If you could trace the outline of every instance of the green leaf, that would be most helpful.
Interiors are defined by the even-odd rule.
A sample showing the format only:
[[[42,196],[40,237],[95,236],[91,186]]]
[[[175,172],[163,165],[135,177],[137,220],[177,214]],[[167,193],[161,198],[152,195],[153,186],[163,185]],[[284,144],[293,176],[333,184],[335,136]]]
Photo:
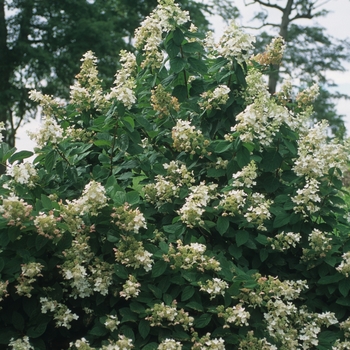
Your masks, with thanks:
[[[47,326],[47,323],[42,323],[35,326],[29,327],[26,333],[26,335],[30,338],[37,338],[43,335],[46,330]]]
[[[170,61],[171,70],[175,73],[179,73],[180,72],[185,68],[186,64],[186,60],[180,57],[173,57],[175,58],[171,58]]]
[[[148,321],[143,319],[139,322],[138,327],[138,331],[142,338],[145,339],[148,335],[150,331],[150,325]]]
[[[261,167],[266,171],[270,171],[271,172],[277,169],[281,166],[283,159],[281,155],[277,150],[272,150],[274,151],[264,151],[262,155]]]
[[[250,153],[248,149],[244,147],[240,147],[240,148],[237,152],[236,158],[238,165],[242,168],[247,165],[250,161]]]
[[[157,343],[151,342],[153,343],[149,343],[142,348],[142,350],[156,350],[158,348],[159,344]]]
[[[325,285],[334,283],[338,283],[340,281],[345,278],[344,276],[339,273],[336,273],[336,274],[328,276],[321,277],[318,281],[318,284]]]
[[[221,177],[226,175],[226,171],[225,169],[221,169],[209,168],[207,172],[207,175],[208,177],[212,177],[216,178]]]
[[[196,42],[191,42],[185,43],[182,47],[183,52],[188,53],[203,53],[204,51],[203,47],[202,46],[199,42],[195,41]]]
[[[148,283],[148,287],[157,299],[161,299],[162,295],[162,293],[161,289],[153,285],[149,284]]]
[[[212,316],[211,314],[205,314],[207,313],[200,315],[199,317],[195,318],[194,324],[196,328],[203,328],[207,326],[210,323]]]
[[[276,216],[274,221],[273,224],[273,228],[278,228],[287,225],[290,221],[291,214],[284,211],[280,211]]]
[[[20,161],[27,158],[31,157],[34,153],[30,151],[23,150],[13,154],[8,160],[9,163],[12,164],[16,161]]]
[[[245,244],[249,239],[249,232],[241,230],[239,231],[237,231],[235,237],[238,248],[239,247]]]
[[[173,33],[173,39],[176,45],[180,46],[182,43],[184,39],[184,35],[182,31],[178,28],[177,27]]]
[[[215,153],[219,154],[227,151],[233,148],[233,144],[229,141],[223,140],[216,142],[215,151]]]
[[[344,296],[342,297],[347,297],[349,294],[350,288],[350,284],[347,278],[344,278],[344,279],[340,281],[338,286],[339,288],[340,293]]]
[[[45,167],[48,173],[50,173],[54,167],[56,162],[57,155],[55,151],[56,150],[52,150],[46,155],[45,160]]]
[[[159,260],[153,265],[152,272],[152,277],[155,278],[160,276],[166,271],[168,264],[163,260]]]
[[[99,139],[101,140],[96,140],[94,141],[94,145],[98,146],[99,147],[108,146],[106,147],[111,147],[112,142],[111,140]]]
[[[259,252],[259,254],[261,262],[264,262],[267,258],[269,254],[268,253],[267,249],[261,249]]]
[[[222,235],[228,230],[230,223],[229,218],[225,216],[220,216],[217,221],[216,227],[221,236]]]
[[[193,296],[195,292],[195,288],[192,286],[186,286],[183,290],[181,296],[181,301],[185,301],[189,299]]]
[[[340,297],[342,298],[338,298],[336,302],[336,303],[340,305],[349,307],[350,305],[350,298]]]
[[[114,267],[114,272],[119,278],[127,280],[128,276],[129,275],[127,270],[123,265],[119,264],[115,264]]]
[[[135,191],[131,191],[126,193],[126,197],[125,198],[127,203],[131,205],[133,205],[138,204],[140,199],[139,194],[139,193]]]
[[[38,234],[35,239],[35,247],[37,251],[38,251],[44,247],[49,241],[49,239],[48,238]]]
[[[22,331],[24,328],[24,319],[22,315],[18,312],[17,311],[13,311],[11,320],[13,325],[15,328],[16,329]]]
[[[44,209],[48,210],[52,210],[53,208],[52,202],[45,194],[41,194],[41,201]]]
[[[204,61],[201,60],[196,58],[190,57],[189,56],[188,61],[190,65],[193,69],[194,71],[199,73],[202,74],[206,74],[207,72],[207,68],[204,62]]]
[[[187,87],[186,85],[176,85],[172,93],[172,95],[178,99],[180,103],[186,100],[188,96],[188,92]]]
[[[203,312],[204,310],[204,309],[203,305],[197,302],[193,301],[192,301],[188,303],[187,302],[186,307],[187,307],[197,311]]]

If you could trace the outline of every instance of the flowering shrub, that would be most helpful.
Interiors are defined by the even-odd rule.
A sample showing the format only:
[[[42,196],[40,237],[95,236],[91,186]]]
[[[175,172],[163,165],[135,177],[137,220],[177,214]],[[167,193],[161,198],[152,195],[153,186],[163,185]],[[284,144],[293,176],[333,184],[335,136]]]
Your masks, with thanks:
[[[277,64],[283,52],[284,43],[278,38],[261,55],[251,56],[254,38],[244,33],[233,21],[217,44],[210,34],[203,36],[189,20],[189,15],[170,0],[159,0],[159,5],[136,32],[137,55],[121,52],[121,68],[110,91],[104,91],[96,67],[97,59],[91,51],[83,55],[81,71],[71,89],[71,101],[67,104],[33,90],[31,98],[41,104],[45,118],[41,129],[30,134],[37,143],[32,164],[26,160],[33,152],[14,150],[1,143],[0,158],[9,165],[0,182],[0,347],[12,349],[199,349],[257,349],[348,349],[350,342],[350,280],[349,231],[341,179],[348,160],[347,146],[327,139],[327,125],[322,123],[309,127],[310,101],[318,94],[315,86],[301,93],[293,103],[290,83],[286,82],[274,97],[268,93],[262,74],[268,64]]]

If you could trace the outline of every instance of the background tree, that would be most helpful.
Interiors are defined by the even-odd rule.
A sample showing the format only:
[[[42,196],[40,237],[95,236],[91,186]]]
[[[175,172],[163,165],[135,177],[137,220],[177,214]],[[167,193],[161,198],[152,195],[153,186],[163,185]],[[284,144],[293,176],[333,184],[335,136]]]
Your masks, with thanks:
[[[85,51],[92,50],[100,58],[99,69],[105,85],[110,85],[117,67],[117,57],[121,49],[132,49],[131,42],[135,29],[144,17],[150,13],[157,4],[156,0],[143,1],[139,0],[97,0],[93,1],[79,0],[74,1],[64,0],[0,0],[0,121],[5,123],[4,139],[12,148],[15,144],[16,133],[24,119],[35,115],[35,108],[33,104],[28,98],[29,89],[37,88],[46,93],[67,98],[69,91],[68,87],[79,70],[79,59]],[[202,30],[209,25],[204,14],[213,12],[218,7],[215,1],[207,5],[191,0],[180,0],[179,2],[184,9],[190,11],[198,27]],[[225,2],[225,10],[231,8],[229,2]]]
[[[344,71],[344,62],[349,61],[350,44],[349,40],[341,40],[331,37],[322,26],[317,24],[309,25],[300,24],[300,20],[313,19],[324,17],[329,13],[323,6],[330,1],[310,0],[285,0],[281,1],[261,0],[245,1],[246,6],[255,4],[260,6],[260,10],[255,15],[253,19],[261,23],[256,29],[265,28],[257,40],[257,50],[259,51],[269,43],[272,37],[277,34],[285,40],[286,48],[281,66],[271,65],[268,75],[269,79],[268,84],[270,93],[275,93],[277,84],[288,75],[300,81],[302,86],[309,86],[316,81],[320,87],[320,94],[314,105],[316,110],[313,116],[315,121],[324,119],[328,120],[331,127],[332,134],[339,137],[343,137],[345,133],[345,127],[342,115],[337,114],[334,99],[349,98],[343,94],[330,92],[330,87],[334,88],[336,84],[326,79],[326,73],[330,71]],[[270,27],[271,30],[264,30]],[[280,16],[276,16],[278,12]]]

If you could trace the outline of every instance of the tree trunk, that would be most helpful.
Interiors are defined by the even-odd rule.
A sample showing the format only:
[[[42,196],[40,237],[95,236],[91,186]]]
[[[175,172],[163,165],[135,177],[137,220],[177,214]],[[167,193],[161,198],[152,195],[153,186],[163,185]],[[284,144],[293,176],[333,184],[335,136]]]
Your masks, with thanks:
[[[290,23],[290,15],[291,13],[294,0],[288,0],[286,6],[283,11],[283,14],[281,22],[279,35],[286,41],[287,41],[288,33],[288,27]],[[278,65],[273,65],[272,67],[272,71],[269,75],[268,87],[271,94],[273,94],[276,92],[277,82],[278,84],[280,66]]]

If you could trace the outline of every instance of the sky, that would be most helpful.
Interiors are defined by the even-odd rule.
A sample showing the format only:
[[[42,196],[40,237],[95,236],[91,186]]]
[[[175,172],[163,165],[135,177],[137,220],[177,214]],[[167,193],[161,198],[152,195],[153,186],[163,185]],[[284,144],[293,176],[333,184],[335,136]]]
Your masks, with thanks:
[[[350,0],[329,0],[322,8],[331,12],[325,17],[318,18],[316,22],[327,29],[327,33],[336,38],[341,39],[350,38]],[[40,127],[40,115],[38,118],[20,128],[16,145],[18,150],[33,150],[34,144],[27,135],[27,130],[34,131]],[[350,62],[345,65],[346,72],[330,72],[327,77],[333,80],[338,86],[336,91],[350,95]],[[244,6],[244,2],[249,3],[251,0],[236,0],[235,5],[240,9],[241,17],[237,22],[241,25],[250,25],[248,22],[259,9],[259,5]],[[345,116],[345,120],[348,132],[348,136],[350,136],[350,100],[341,99],[337,104],[338,113]],[[225,25],[220,17],[211,17],[210,20],[215,31],[216,37],[220,37],[223,32]],[[272,10],[270,19],[273,20],[273,16],[280,18],[280,12],[275,13]],[[271,0],[271,2],[277,1],[282,4],[286,1],[279,0]],[[309,25],[311,20],[305,20],[304,24]]]

